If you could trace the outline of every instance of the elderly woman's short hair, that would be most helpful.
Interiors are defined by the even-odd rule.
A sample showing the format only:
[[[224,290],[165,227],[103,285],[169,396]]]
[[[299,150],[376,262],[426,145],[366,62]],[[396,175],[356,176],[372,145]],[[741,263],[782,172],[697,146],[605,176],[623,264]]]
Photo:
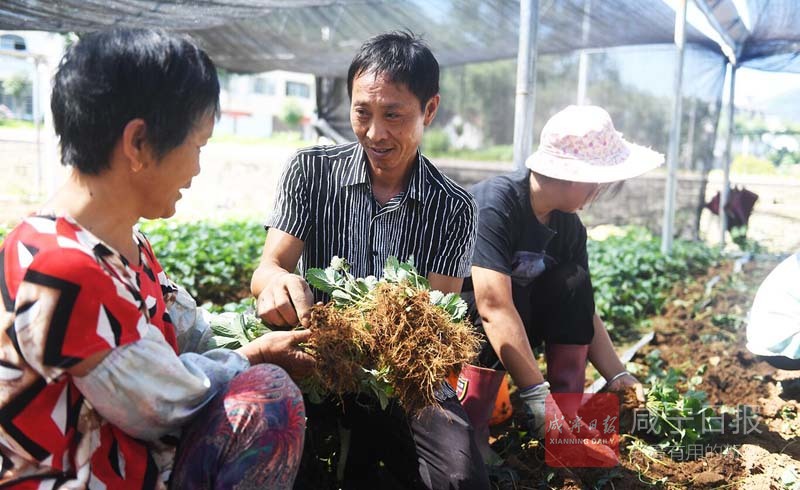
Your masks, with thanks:
[[[96,175],[108,167],[112,149],[121,136],[126,125],[133,119],[140,118],[146,122],[146,139],[159,158],[183,142],[191,130],[207,115],[219,113],[219,83],[215,67],[209,56],[187,37],[150,29],[116,29],[89,33],[68,49],[55,75],[51,105],[56,133],[59,137],[63,164],[72,166],[82,173]]]

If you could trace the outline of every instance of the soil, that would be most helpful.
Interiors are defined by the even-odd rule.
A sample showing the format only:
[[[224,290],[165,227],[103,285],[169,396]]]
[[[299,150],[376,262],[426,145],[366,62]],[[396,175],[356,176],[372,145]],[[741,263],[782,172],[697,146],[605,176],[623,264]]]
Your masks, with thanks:
[[[549,468],[544,462],[545,447],[524,437],[525,415],[518,398],[512,393],[514,415],[507,423],[493,428],[493,447],[506,461],[493,477],[495,488],[531,489],[538,488],[580,489],[585,488],[629,489],[650,488],[740,488],[745,489],[800,488],[787,486],[781,480],[791,469],[800,470],[800,402],[800,373],[790,371],[780,371],[757,359],[745,347],[744,318],[759,284],[778,262],[763,260],[748,263],[741,272],[734,273],[732,263],[710,270],[707,275],[688,287],[676,288],[664,314],[653,319],[655,334],[653,341],[638,352],[628,369],[636,369],[640,379],[646,379],[648,360],[658,356],[663,362],[662,369],[675,368],[691,377],[699,368],[703,381],[695,388],[706,392],[709,404],[715,407],[752,407],[757,425],[741,426],[741,430],[728,430],[709,439],[703,446],[705,454],[690,460],[676,460],[653,451],[655,442],[627,435],[621,437],[619,465],[611,469]],[[628,395],[623,401],[621,421],[623,427],[631,427],[629,410],[637,404]],[[735,415],[726,415],[725,421],[730,428]],[[512,469],[517,478],[510,478],[504,469]]]

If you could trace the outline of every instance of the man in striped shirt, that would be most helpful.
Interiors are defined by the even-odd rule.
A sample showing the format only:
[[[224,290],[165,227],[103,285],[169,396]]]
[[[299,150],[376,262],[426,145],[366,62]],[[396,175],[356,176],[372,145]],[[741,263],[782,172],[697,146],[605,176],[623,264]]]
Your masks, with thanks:
[[[458,293],[469,271],[476,229],[474,200],[466,191],[439,172],[418,150],[423,131],[434,119],[439,105],[439,66],[426,44],[406,33],[388,33],[367,40],[350,65],[347,88],[351,99],[351,124],[359,142],[329,147],[314,147],[299,151],[289,162],[281,178],[274,208],[265,226],[269,229],[260,264],[252,279],[252,291],[258,298],[258,314],[268,324],[292,326],[307,323],[310,306],[324,296],[312,293],[302,276],[309,268],[325,268],[334,255],[348,259],[354,276],[381,275],[386,258],[391,255],[403,260],[413,256],[418,271],[427,277],[433,290]],[[408,418],[399,406],[391,405],[386,411],[356,403],[346,407],[344,425],[353,430],[344,478],[347,488],[488,488],[488,480],[465,414],[449,386],[445,384],[436,396],[443,410],[431,406],[415,418]],[[313,408],[308,422],[313,426]],[[297,266],[301,275],[292,274]]]

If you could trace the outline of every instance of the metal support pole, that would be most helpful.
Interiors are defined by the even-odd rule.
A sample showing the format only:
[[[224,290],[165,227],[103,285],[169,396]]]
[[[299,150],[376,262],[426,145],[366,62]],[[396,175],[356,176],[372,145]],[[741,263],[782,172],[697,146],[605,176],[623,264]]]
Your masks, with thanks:
[[[687,137],[683,160],[686,162],[687,167],[693,170],[697,170],[697,166],[694,160],[694,143],[696,127],[697,109],[698,101],[698,97],[692,97],[689,112],[689,122],[687,130]]]
[[[579,55],[578,76],[578,83],[576,105],[583,105],[586,99],[586,95],[589,63],[589,54],[586,48],[588,45],[590,29],[591,29],[591,4],[592,0],[584,0],[582,27],[582,49]]]
[[[33,103],[33,113],[36,135],[36,150],[37,154],[36,177],[36,199],[41,199],[44,193],[43,182],[43,175],[44,171],[41,132],[41,125],[40,115],[42,112],[41,95],[40,66],[40,62],[38,58],[34,58]]]
[[[585,50],[582,50],[579,55],[578,76],[578,84],[576,102],[577,105],[584,105],[586,98],[586,93],[588,73],[588,67],[589,63],[588,54]]]
[[[661,250],[665,254],[669,254],[672,246],[674,231],[674,215],[676,195],[676,178],[679,155],[679,146],[681,133],[682,101],[682,77],[684,57],[685,35],[687,0],[678,0],[676,8],[675,35],[676,55],[674,78],[674,86],[672,122],[670,133],[668,156],[668,171],[665,195],[665,205],[663,221]]]
[[[720,247],[724,249],[727,227],[727,217],[725,210],[728,200],[730,184],[731,151],[732,139],[734,131],[735,95],[735,85],[736,65],[730,65],[730,79],[728,109],[728,132],[726,138],[723,179],[722,188],[720,194],[719,206],[720,226]]]
[[[539,6],[539,0],[520,0],[519,41],[517,63],[517,82],[514,121],[514,165],[516,169],[525,169],[525,160],[532,153],[533,139],[535,92],[535,66],[536,62]]]

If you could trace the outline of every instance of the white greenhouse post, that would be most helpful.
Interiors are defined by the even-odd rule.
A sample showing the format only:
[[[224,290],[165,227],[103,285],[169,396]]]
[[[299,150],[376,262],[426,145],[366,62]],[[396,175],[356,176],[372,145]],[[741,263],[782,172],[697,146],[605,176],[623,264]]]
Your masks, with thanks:
[[[726,240],[727,222],[727,216],[724,210],[727,205],[730,187],[731,148],[734,130],[735,94],[736,65],[730,64],[730,78],[728,108],[728,130],[725,147],[723,180],[719,203],[720,229],[720,247],[724,249]]]
[[[577,105],[583,105],[586,99],[586,95],[589,63],[589,53],[587,48],[591,26],[591,4],[592,0],[584,0],[582,27],[582,48],[579,55],[578,76],[578,84],[576,102]]]
[[[41,199],[44,193],[43,180],[44,168],[41,135],[42,137],[42,121],[39,119],[42,112],[40,66],[40,61],[38,57],[34,57],[33,103],[34,107],[33,110],[36,135],[36,150],[37,154],[36,165],[36,198]]]
[[[525,169],[525,159],[530,155],[533,145],[533,139],[535,92],[535,69],[537,49],[539,6],[539,0],[520,0],[519,40],[518,47],[516,93],[514,121],[514,165],[516,169]]]
[[[677,166],[679,158],[680,131],[682,112],[682,77],[684,57],[687,0],[678,0],[677,4],[674,39],[676,47],[676,58],[674,74],[674,86],[672,122],[669,139],[668,160],[668,171],[665,195],[665,205],[663,221],[661,250],[665,255],[671,252],[674,233],[674,217],[675,211]]]

